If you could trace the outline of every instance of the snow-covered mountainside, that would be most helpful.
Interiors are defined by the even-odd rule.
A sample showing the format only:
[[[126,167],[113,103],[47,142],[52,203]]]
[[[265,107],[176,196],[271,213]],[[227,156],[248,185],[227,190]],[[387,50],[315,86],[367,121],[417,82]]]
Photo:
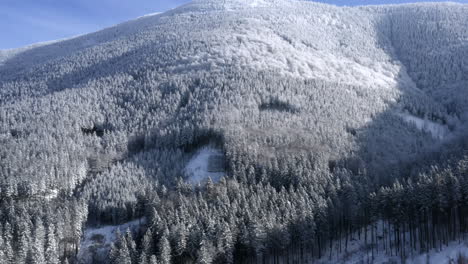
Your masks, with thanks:
[[[59,166],[75,183],[82,180],[74,168],[85,165],[90,148],[102,152],[110,152],[136,137],[142,138],[147,148],[157,147],[159,138],[200,129],[221,130],[227,140],[241,140],[246,146],[240,148],[251,152],[250,147],[260,148],[267,158],[289,152],[323,150],[326,159],[339,160],[361,149],[374,155],[384,155],[387,162],[407,154],[412,157],[424,151],[424,146],[434,146],[434,140],[427,136],[408,137],[408,133],[416,135],[411,126],[392,114],[404,110],[415,116],[447,124],[453,130],[458,129],[466,117],[463,99],[467,98],[466,75],[466,6],[455,4],[435,4],[362,8],[342,8],[316,3],[296,1],[203,1],[194,2],[163,14],[144,17],[95,33],[59,42],[7,53],[0,69],[1,134],[10,135],[4,142],[4,151],[9,153],[2,164],[25,159],[29,153],[43,152],[45,156],[32,155],[29,165],[10,169],[9,175],[22,175],[47,182],[49,169]],[[443,40],[426,41],[422,47],[437,54],[421,58],[410,55],[411,46],[435,30]],[[379,136],[381,141],[392,141],[391,146],[382,154],[367,143],[376,126],[388,126],[388,133]],[[55,156],[65,155],[71,157],[66,166],[60,166],[63,158],[47,162],[46,168],[37,170],[32,168],[48,155]],[[81,132],[96,125],[105,126],[108,132],[101,138],[93,138]],[[262,108],[272,101],[284,103],[300,110],[293,113],[286,111]],[[419,12],[447,18],[435,24],[419,24]],[[424,67],[444,67],[431,75],[420,75]],[[440,85],[430,80],[444,70],[451,73],[438,78]],[[443,41],[449,43],[450,48],[440,51]],[[260,142],[264,136],[273,138],[269,143]],[[419,146],[408,151],[407,146]],[[414,22],[418,27],[408,27]],[[408,44],[399,43],[404,38]],[[406,21],[415,16],[415,21]],[[303,142],[299,147],[296,140]]]
[[[354,185],[364,217],[346,227],[350,230],[367,221],[368,202],[377,197],[381,186],[411,186],[432,165],[441,165],[449,156],[461,161],[465,147],[468,116],[468,5],[451,3],[353,7],[340,7],[306,1],[286,0],[195,0],[190,3],[164,13],[145,16],[93,33],[65,40],[0,52],[0,199],[21,203],[36,195],[52,190],[57,193],[51,203],[67,202],[88,212],[82,222],[119,224],[143,216],[167,223],[158,233],[189,232],[197,242],[227,224],[234,234],[253,232],[268,215],[282,215],[268,224],[268,234],[274,236],[288,228],[296,213],[287,218],[284,206],[296,203],[299,196],[305,195],[301,202],[309,201],[304,213],[313,218],[324,208],[336,202],[330,196]],[[245,210],[267,210],[258,216],[227,209],[215,200],[216,195],[225,195],[223,201],[237,208],[247,198],[264,200],[242,205]],[[57,232],[63,247],[79,247],[79,233],[74,230]],[[199,250],[186,251],[176,238],[167,235],[171,246],[180,245],[175,257],[193,259]],[[205,198],[191,183],[203,182],[211,172],[217,187],[210,186]],[[252,247],[266,255],[272,252],[290,252],[285,250],[260,249],[256,241],[238,250],[252,257]],[[224,171],[208,171],[210,154],[215,154]],[[183,221],[207,221],[208,214],[218,226]],[[193,217],[181,221],[180,210]],[[342,233],[326,235],[322,239],[335,239]],[[312,247],[313,256],[322,254],[320,249]],[[72,217],[64,217],[55,224],[71,221]],[[62,251],[69,258],[73,254],[71,249]],[[202,149],[209,143],[217,146],[212,149]]]

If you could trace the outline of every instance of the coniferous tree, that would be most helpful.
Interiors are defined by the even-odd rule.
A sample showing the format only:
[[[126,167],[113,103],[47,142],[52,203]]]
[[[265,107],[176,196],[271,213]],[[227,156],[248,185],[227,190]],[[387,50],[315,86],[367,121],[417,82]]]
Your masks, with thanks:
[[[213,261],[214,256],[213,255],[213,251],[211,243],[204,238],[200,243],[200,247],[198,252],[197,261],[196,263],[199,264],[211,264]]]
[[[159,242],[158,248],[159,254],[159,263],[164,264],[170,264],[172,256],[171,255],[171,249],[169,241],[166,234],[164,234]]]
[[[156,255],[151,255],[151,257],[149,259],[149,264],[158,264],[159,262],[158,263]]]
[[[151,230],[151,228],[149,228],[145,233],[144,237],[143,238],[141,248],[141,252],[139,256],[139,260],[138,263],[146,264],[150,262],[150,258],[152,255],[154,251],[153,242],[153,234]]]
[[[121,243],[114,257],[114,259],[115,263],[124,264],[132,264],[132,260],[131,253],[127,245],[127,243]]]
[[[33,234],[33,240],[32,245],[30,251],[31,259],[31,263],[43,263],[45,262],[44,249],[45,233],[42,220],[38,217],[35,221],[34,225]]]
[[[233,257],[234,239],[230,228],[228,224],[227,223],[223,223],[222,228],[221,226],[222,231],[219,238],[220,242],[220,251],[223,253],[224,257],[225,263],[229,264],[233,263]]]
[[[15,257],[16,261],[20,263],[26,263],[30,245],[29,243],[30,237],[29,227],[25,221],[25,219],[18,224],[18,239],[16,252]]]
[[[59,262],[58,247],[56,240],[55,228],[53,224],[49,224],[47,231],[45,245],[45,259],[46,263],[53,264],[58,264]]]
[[[125,234],[125,243],[130,255],[132,263],[133,262],[137,262],[137,255],[136,244],[134,240],[131,232],[128,228]]]

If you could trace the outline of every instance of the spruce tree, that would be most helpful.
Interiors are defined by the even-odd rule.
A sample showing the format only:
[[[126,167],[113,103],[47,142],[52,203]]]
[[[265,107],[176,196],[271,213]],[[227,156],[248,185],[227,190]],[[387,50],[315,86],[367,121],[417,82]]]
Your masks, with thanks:
[[[129,252],[132,262],[136,262],[137,260],[137,255],[136,244],[134,240],[131,232],[129,228],[128,228],[125,234],[124,240],[125,238],[125,243]]]
[[[186,229],[184,225],[181,225],[175,233],[174,241],[175,239],[175,243],[174,251],[173,249],[175,255],[178,256],[182,255],[186,249],[187,243],[187,233]]]
[[[30,240],[30,235],[29,228],[25,220],[23,220],[17,225],[19,225],[18,229],[17,246],[15,257],[16,261],[19,263],[25,263],[27,260],[27,258],[30,246],[29,242]]]
[[[157,264],[159,263],[157,259],[156,255],[151,255],[150,259],[149,260],[149,264]]]
[[[31,257],[32,263],[43,263],[45,262],[44,249],[45,233],[42,221],[39,217],[35,221],[33,233],[33,240],[31,248]]]
[[[170,264],[171,262],[171,249],[169,241],[166,234],[164,234],[161,239],[158,246],[159,252],[159,262],[162,264]]]
[[[200,243],[200,247],[199,249],[196,263],[199,264],[211,264],[213,261],[214,256],[213,255],[213,249],[211,243],[205,239],[204,237]]]
[[[131,253],[127,245],[127,243],[121,243],[121,244],[117,251],[114,261],[119,264],[132,264],[132,260]]]
[[[219,237],[220,241],[220,245],[221,249],[224,254],[225,262],[229,264],[233,263],[233,257],[234,239],[230,228],[228,224],[223,222],[221,236]]]
[[[45,248],[45,257],[46,263],[51,264],[58,264],[59,262],[58,247],[56,240],[55,228],[53,224],[49,224],[48,228],[47,229],[46,239]]]
[[[141,252],[139,258],[139,263],[143,264],[147,264],[150,260],[150,256],[152,255],[154,251],[153,246],[153,234],[151,230],[151,228],[148,228],[143,238],[141,246]]]
[[[8,261],[4,252],[3,248],[0,248],[0,263],[9,263],[9,261]]]

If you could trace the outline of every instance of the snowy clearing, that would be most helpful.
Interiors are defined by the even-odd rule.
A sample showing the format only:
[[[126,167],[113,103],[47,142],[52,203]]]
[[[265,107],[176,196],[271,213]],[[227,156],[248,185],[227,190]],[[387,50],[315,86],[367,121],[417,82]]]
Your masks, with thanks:
[[[431,133],[432,136],[437,139],[441,140],[447,137],[450,131],[446,125],[444,125],[425,119],[420,118],[406,113],[401,113],[403,114],[399,114],[399,115],[405,122],[410,123],[415,125],[419,130]]]
[[[106,257],[109,250],[112,242],[116,240],[117,231],[119,230],[122,234],[126,232],[127,229],[129,229],[133,232],[135,232],[139,229],[141,225],[145,223],[146,219],[145,218],[141,218],[121,225],[109,226],[104,226],[100,228],[87,228],[84,232],[84,234],[80,245],[80,249],[78,255],[79,263],[93,263],[90,261],[94,258],[102,259]]]
[[[192,184],[195,185],[199,183],[203,183],[205,181],[209,178],[214,182],[219,181],[225,174],[222,164],[224,156],[221,150],[210,146],[205,146],[198,151],[188,163],[185,169],[186,174],[188,177],[187,181]]]

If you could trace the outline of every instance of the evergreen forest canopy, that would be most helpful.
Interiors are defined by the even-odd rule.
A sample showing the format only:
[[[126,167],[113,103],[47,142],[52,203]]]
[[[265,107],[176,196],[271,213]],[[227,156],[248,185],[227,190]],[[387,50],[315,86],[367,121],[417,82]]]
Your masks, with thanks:
[[[0,52],[0,263],[305,263],[315,260],[332,260],[348,251],[348,241],[363,239],[368,262],[381,252],[403,258],[437,248],[467,236],[468,222],[468,5],[451,3],[356,7],[342,7],[292,0],[195,0],[188,4],[162,14],[147,16],[90,34],[62,41]],[[187,179],[186,164],[206,144],[222,150],[225,175],[218,181],[207,180],[194,185]],[[138,230],[121,230],[108,252],[94,252],[90,258],[79,258],[85,230],[105,225],[120,225],[138,219],[142,220]]]

